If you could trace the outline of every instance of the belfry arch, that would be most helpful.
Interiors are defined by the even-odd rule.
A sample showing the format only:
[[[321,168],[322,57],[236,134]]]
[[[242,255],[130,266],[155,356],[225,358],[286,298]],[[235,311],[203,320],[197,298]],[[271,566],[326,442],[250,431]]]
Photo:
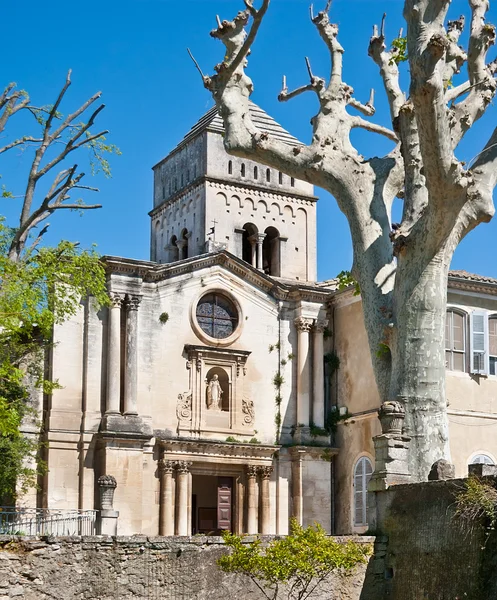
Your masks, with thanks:
[[[265,273],[274,276],[279,277],[281,272],[280,247],[280,233],[276,228],[271,226],[264,231],[265,235],[262,246],[263,258],[263,269]]]

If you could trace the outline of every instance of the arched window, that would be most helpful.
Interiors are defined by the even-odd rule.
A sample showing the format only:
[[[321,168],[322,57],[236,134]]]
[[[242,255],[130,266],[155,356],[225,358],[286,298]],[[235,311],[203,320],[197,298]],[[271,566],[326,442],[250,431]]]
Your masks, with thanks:
[[[245,165],[243,162],[241,165],[240,171],[241,177],[245,177],[246,169],[245,170]]]
[[[269,168],[266,171],[266,181],[269,182],[270,182],[271,178],[271,172]]]
[[[467,318],[465,314],[449,309],[446,315],[445,342],[446,354],[446,368],[453,371],[465,372],[467,369],[466,344],[467,330]]]
[[[279,183],[280,185],[283,184],[283,176],[282,172],[279,172]]]
[[[277,229],[273,227],[268,227],[265,231],[265,237],[263,243],[263,271],[267,274],[278,277],[280,276],[280,235]]]
[[[368,512],[367,491],[367,487],[373,471],[371,460],[364,456],[357,461],[354,470],[354,479],[353,483],[354,501],[353,507],[354,521],[354,526],[361,527],[368,525]]]
[[[474,456],[470,464],[484,464],[493,465],[495,464],[492,458],[489,456],[485,454],[479,454],[475,456]]]
[[[257,180],[258,178],[258,168],[256,165],[254,168],[254,179]]]
[[[232,173],[232,163],[231,159],[228,163],[228,174],[231,175]]]
[[[489,340],[489,375],[497,375],[497,315],[494,315],[489,318],[488,322]]]
[[[176,244],[179,250],[178,254],[180,260],[188,258],[188,240],[189,238],[188,231],[185,227],[181,233],[180,241],[179,239]]]
[[[254,224],[248,223],[243,226],[242,254],[242,260],[250,264],[254,267],[258,266],[256,263],[257,258],[256,254],[257,250],[255,235],[259,232],[257,228]]]
[[[177,238],[174,234],[171,238],[169,246],[169,258],[168,262],[173,262],[178,260],[179,258],[179,249],[177,245]]]

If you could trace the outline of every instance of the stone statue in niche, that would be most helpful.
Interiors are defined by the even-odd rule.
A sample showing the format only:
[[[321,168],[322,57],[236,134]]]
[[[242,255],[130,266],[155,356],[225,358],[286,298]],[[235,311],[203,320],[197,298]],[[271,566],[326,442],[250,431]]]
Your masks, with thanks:
[[[207,388],[207,405],[208,409],[217,411],[221,410],[221,399],[223,392],[219,380],[218,375],[214,374],[212,378],[208,383]]]

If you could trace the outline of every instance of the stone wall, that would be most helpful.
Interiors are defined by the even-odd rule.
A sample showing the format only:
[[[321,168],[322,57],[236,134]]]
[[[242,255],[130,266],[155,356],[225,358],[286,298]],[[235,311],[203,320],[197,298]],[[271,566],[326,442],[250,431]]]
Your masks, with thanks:
[[[495,600],[497,596],[497,537],[494,532],[486,542],[483,523],[475,522],[469,526],[454,516],[456,496],[464,488],[464,479],[454,479],[446,481],[434,481],[423,483],[391,486],[387,491],[375,493],[377,512],[377,533],[374,558],[368,566],[367,582],[360,600]],[[484,478],[496,485],[497,478]]]
[[[226,550],[221,538],[207,537],[177,538],[153,538],[142,536],[110,538],[103,537],[25,538],[2,536],[0,540],[0,600],[15,598],[26,600],[180,600],[229,599],[258,600],[264,597],[246,577],[223,574],[216,566],[216,559]],[[334,578],[326,582],[319,593],[313,594],[313,600],[360,600],[367,565],[361,565],[352,575]],[[355,539],[361,543],[371,543],[375,538],[340,538]]]

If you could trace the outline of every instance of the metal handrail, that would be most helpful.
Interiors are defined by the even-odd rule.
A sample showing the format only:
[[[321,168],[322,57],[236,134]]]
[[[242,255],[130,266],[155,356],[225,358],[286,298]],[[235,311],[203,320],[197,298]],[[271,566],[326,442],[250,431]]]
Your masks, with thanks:
[[[0,535],[25,535],[29,536],[48,535],[57,536],[80,535],[94,535],[96,530],[97,510],[65,509],[28,508],[20,507],[0,507]]]

